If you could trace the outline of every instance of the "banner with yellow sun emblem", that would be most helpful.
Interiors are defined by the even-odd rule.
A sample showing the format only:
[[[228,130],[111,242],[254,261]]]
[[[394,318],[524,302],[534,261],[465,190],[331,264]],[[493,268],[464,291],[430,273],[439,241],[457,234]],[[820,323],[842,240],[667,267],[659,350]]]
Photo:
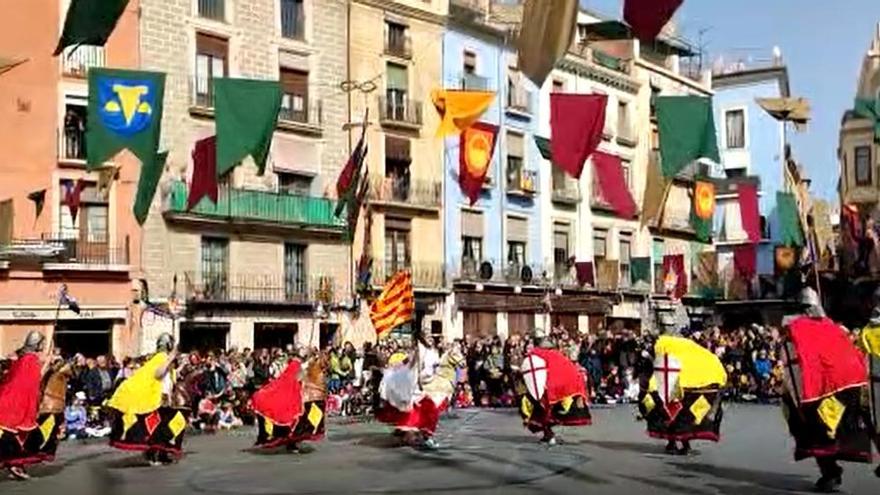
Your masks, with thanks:
[[[692,222],[697,238],[701,241],[707,242],[711,239],[712,229],[712,223],[715,207],[715,188],[713,183],[704,179],[697,179],[694,186],[694,191],[692,215]]]
[[[493,156],[497,134],[499,130],[498,126],[482,122],[477,122],[462,132],[460,140],[460,153],[459,182],[462,192],[469,200],[472,206],[479,197]]]
[[[92,170],[97,169],[123,149],[127,149],[145,164],[155,164],[160,135],[165,77],[162,73],[102,68],[91,68],[89,72],[89,95],[86,139],[87,151],[87,169]]]

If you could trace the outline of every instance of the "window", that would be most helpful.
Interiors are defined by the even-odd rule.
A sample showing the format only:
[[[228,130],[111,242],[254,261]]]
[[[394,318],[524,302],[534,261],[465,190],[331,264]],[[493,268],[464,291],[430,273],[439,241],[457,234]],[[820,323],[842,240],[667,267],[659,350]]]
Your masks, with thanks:
[[[75,181],[61,181],[61,195],[59,215],[60,221],[60,235],[62,239],[78,240],[80,245],[78,249],[80,253],[87,248],[94,252],[95,247],[88,248],[89,245],[100,244],[105,246],[109,242],[108,223],[109,204],[106,198],[99,194],[94,183],[87,183],[80,193],[80,203],[75,222],[72,216],[70,209],[64,200],[64,192],[69,188],[75,187]]]
[[[461,210],[461,217],[462,246],[462,270],[467,275],[475,275],[479,264],[483,259],[482,241],[483,235],[483,214],[479,212]]]
[[[310,176],[291,173],[282,173],[278,172],[279,191],[283,193],[302,196],[309,196],[311,193],[311,187],[313,178]]]
[[[388,108],[398,109],[402,112],[405,108],[408,89],[408,74],[407,67],[402,65],[391,63],[387,63],[387,75],[386,79],[387,89],[387,100],[386,104]]]
[[[593,237],[594,263],[597,264],[606,258],[607,246],[607,231],[602,229],[595,229]]]
[[[305,246],[294,244],[285,244],[284,249],[284,263],[285,293],[286,299],[290,300],[298,296],[302,297],[307,296],[307,290],[305,264]]]
[[[280,81],[282,89],[282,101],[279,116],[284,120],[305,123],[309,122],[308,113],[308,72],[292,69],[280,68]]]
[[[383,185],[382,198],[406,203],[410,198],[410,188],[411,180],[410,171],[411,157],[410,140],[386,135],[385,140],[385,181]]]
[[[523,170],[524,142],[523,135],[508,131],[506,140],[507,148],[507,186],[508,190],[523,190]]]
[[[198,16],[219,21],[225,21],[225,0],[198,0]]]
[[[71,160],[86,160],[86,148],[85,133],[87,118],[87,105],[68,102],[65,106],[65,111],[61,158]]]
[[[620,233],[619,250],[620,285],[627,288],[631,283],[630,263],[631,257],[631,235]]]
[[[632,191],[631,172],[631,165],[629,161],[625,160],[621,160],[622,171],[625,183],[628,190]]]
[[[564,92],[564,83],[562,80],[554,79],[552,82],[552,90],[550,90],[554,93],[560,93]]]
[[[228,276],[227,272],[228,264],[228,252],[229,244],[228,239],[221,238],[203,237],[201,241],[201,271],[203,286],[204,296],[209,299],[225,299],[227,294]]]
[[[483,260],[482,251],[482,238],[467,236],[462,236],[462,256],[464,260],[470,260],[475,262],[479,262]]]
[[[228,43],[226,39],[201,33],[197,33],[196,42],[196,62],[195,85],[195,105],[208,108],[213,107],[213,78],[226,76],[228,72]]]
[[[386,29],[385,50],[386,54],[409,59],[412,55],[407,26],[402,24],[390,21],[386,21],[385,25]]]
[[[507,260],[508,264],[516,267],[523,267],[526,263],[526,247],[529,236],[529,231],[528,220],[522,217],[508,216],[506,220],[507,254]]]
[[[650,109],[649,107],[650,117],[652,119],[656,118],[656,103],[657,97],[661,96],[661,89],[651,84],[650,91],[651,89],[650,100]]]
[[[663,258],[665,254],[665,245],[664,240],[655,238],[653,241],[652,249],[654,288],[654,292],[660,294],[665,292],[663,280]]]
[[[618,122],[618,137],[625,139],[630,139],[632,136],[632,130],[630,125],[629,112],[629,106],[627,102],[618,100],[618,112],[617,116]]]
[[[872,181],[871,152],[871,146],[857,146],[854,151],[855,155],[855,180],[857,185],[870,185]]]
[[[463,70],[464,74],[472,75],[476,75],[477,69],[476,55],[474,52],[465,50],[463,54]]]
[[[305,23],[304,0],[281,0],[281,22],[282,36],[286,38],[303,40],[305,36]]]
[[[385,239],[385,275],[389,277],[398,271],[410,267],[410,222],[407,220],[400,220],[392,218],[386,218]]]
[[[734,149],[745,148],[745,133],[744,110],[732,110],[725,113],[726,129],[726,142],[727,148]]]
[[[566,224],[556,223],[554,226],[553,249],[554,269],[555,277],[558,279],[563,277],[569,272],[569,238],[570,226]]]
[[[522,241],[508,241],[507,246],[508,253],[507,260],[508,264],[513,266],[520,267],[525,266],[526,254],[526,243]]]
[[[729,178],[741,178],[746,177],[746,167],[738,167],[736,168],[729,168],[725,169],[726,176]]]

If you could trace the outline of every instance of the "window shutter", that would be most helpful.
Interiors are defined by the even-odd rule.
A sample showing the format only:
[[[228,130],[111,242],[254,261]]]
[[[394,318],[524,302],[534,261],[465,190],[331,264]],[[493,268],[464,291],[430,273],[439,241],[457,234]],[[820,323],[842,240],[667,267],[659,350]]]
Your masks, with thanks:
[[[221,37],[201,33],[197,33],[196,37],[197,53],[209,55],[226,60],[228,51],[228,40]]]
[[[386,80],[387,88],[390,89],[406,90],[408,87],[408,76],[406,67],[394,64],[387,64],[387,76]]]
[[[483,221],[483,216],[481,212],[463,211],[461,212],[462,228],[462,236],[481,238],[483,237],[484,228]]]
[[[507,217],[507,239],[511,241],[526,242],[528,241],[528,223],[527,219],[512,217]]]

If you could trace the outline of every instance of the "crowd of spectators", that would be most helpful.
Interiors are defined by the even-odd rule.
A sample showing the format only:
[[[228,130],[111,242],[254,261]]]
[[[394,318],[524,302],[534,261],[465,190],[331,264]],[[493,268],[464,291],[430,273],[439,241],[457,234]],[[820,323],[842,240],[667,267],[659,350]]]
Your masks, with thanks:
[[[283,348],[186,353],[180,356],[176,370],[179,388],[192,412],[192,428],[208,433],[254,423],[249,401],[251,394],[272,378],[279,375],[292,357],[308,358],[317,357],[326,362],[327,410],[331,415],[368,416],[378,404],[377,391],[382,370],[389,357],[396,352],[410,350],[412,343],[388,338],[375,345],[367,343],[360,351],[349,342],[323,350],[290,346]],[[582,368],[592,402],[600,404],[634,403],[654,368],[648,349],[653,345],[653,337],[641,337],[629,331],[579,335],[558,326],[548,336],[551,343]],[[725,365],[729,376],[727,395],[730,400],[770,402],[781,394],[783,371],[781,342],[778,328],[753,326],[729,331],[714,328],[688,335],[716,354]],[[523,393],[518,367],[534,342],[530,338],[514,335],[504,340],[494,336],[435,343],[439,355],[453,346],[460,346],[467,362],[459,371],[453,407],[509,407],[515,404],[517,394]],[[109,431],[102,406],[122,380],[130,376],[143,363],[143,358],[118,361],[111,357],[99,356],[94,359],[76,355],[68,360],[73,370],[68,386],[67,435],[76,438],[107,435]]]

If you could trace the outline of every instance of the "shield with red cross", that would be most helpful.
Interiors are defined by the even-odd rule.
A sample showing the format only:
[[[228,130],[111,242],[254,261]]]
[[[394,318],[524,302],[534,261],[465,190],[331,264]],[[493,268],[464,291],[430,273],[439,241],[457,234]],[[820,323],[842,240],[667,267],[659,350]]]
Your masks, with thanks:
[[[547,362],[542,358],[533,354],[529,354],[524,360],[521,367],[526,388],[529,394],[536,400],[540,400],[545,395],[547,379]]]
[[[657,390],[663,402],[667,405],[678,400],[675,392],[678,387],[679,377],[681,370],[681,364],[679,360],[668,354],[660,354],[655,358],[654,365],[654,376],[657,386]]]

